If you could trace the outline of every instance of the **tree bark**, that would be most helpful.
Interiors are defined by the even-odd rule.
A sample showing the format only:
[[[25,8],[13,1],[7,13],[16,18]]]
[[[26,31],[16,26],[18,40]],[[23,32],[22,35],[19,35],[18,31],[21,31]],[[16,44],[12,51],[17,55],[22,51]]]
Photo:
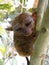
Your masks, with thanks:
[[[47,48],[49,41],[49,0],[39,0],[39,2],[37,12],[38,12],[37,17],[37,26],[36,27],[37,31],[40,31],[42,28],[46,30],[41,32],[40,32],[35,42],[35,47],[32,55],[31,56],[30,65],[43,65],[42,61],[43,63],[43,58],[46,53]]]

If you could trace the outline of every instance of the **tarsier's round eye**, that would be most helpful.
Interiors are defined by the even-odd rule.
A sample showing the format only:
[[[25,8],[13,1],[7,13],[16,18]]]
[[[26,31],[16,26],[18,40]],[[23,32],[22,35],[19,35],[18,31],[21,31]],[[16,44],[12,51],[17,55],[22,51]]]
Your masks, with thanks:
[[[27,26],[28,26],[32,23],[30,22],[28,23],[24,24]]]

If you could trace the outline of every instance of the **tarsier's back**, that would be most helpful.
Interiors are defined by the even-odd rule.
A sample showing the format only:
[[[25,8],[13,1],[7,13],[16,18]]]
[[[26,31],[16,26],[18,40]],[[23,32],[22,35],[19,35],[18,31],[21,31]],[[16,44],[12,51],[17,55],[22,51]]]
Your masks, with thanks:
[[[33,16],[28,14],[29,13],[23,13],[18,16],[16,17],[15,18],[12,22],[11,25],[13,26],[11,27],[14,32],[14,45],[19,54],[23,56],[27,56],[31,55],[31,54],[33,50],[34,42],[36,38],[36,24],[35,26],[36,22],[35,19],[36,15],[35,14],[33,18]]]

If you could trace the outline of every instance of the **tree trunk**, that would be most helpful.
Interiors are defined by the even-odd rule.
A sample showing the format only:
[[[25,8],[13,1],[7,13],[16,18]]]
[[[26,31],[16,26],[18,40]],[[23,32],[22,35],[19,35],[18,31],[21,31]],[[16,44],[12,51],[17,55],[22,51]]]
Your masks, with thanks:
[[[38,8],[37,11],[38,9],[37,20],[37,26],[36,27],[37,31],[41,31],[39,30],[43,29],[43,31],[39,33],[39,34],[35,42],[35,46],[33,54],[31,56],[30,65],[44,65],[42,64],[44,55],[46,54],[47,46],[49,42],[49,0],[39,0]]]

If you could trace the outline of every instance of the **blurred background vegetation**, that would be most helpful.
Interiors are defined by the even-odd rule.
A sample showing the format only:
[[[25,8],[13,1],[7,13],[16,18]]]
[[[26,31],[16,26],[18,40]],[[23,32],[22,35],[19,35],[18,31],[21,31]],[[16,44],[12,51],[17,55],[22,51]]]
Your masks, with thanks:
[[[28,11],[32,12],[33,10],[32,11],[34,0],[33,1],[31,0],[0,0],[0,20],[5,20],[3,19],[10,17],[8,18],[12,18],[19,14],[23,12]],[[28,3],[30,2],[31,4]],[[33,3],[31,3],[31,2],[32,2]]]

